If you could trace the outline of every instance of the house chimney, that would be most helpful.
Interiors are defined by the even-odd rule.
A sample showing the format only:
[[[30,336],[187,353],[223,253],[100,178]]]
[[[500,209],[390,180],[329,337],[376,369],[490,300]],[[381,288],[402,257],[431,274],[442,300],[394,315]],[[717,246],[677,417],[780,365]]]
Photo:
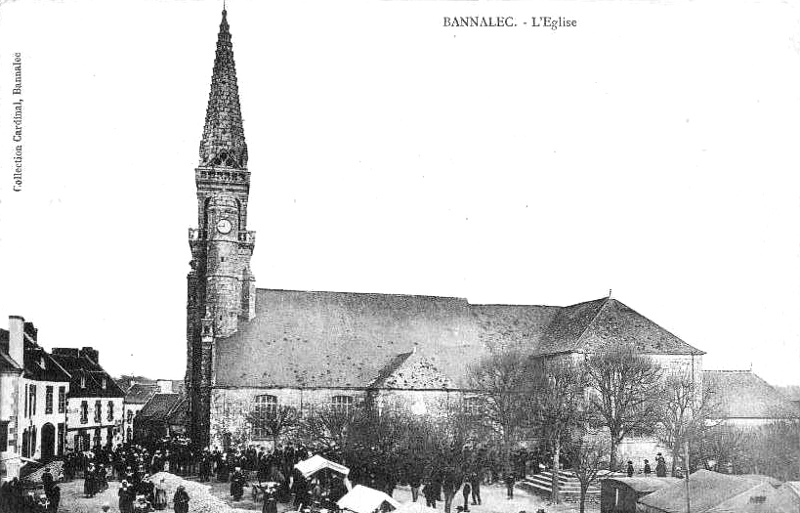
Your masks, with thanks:
[[[23,317],[14,315],[9,315],[9,355],[19,366],[24,368],[24,328],[25,322]]]
[[[94,363],[99,364],[99,352],[92,347],[82,347],[80,351],[81,356],[89,357]]]

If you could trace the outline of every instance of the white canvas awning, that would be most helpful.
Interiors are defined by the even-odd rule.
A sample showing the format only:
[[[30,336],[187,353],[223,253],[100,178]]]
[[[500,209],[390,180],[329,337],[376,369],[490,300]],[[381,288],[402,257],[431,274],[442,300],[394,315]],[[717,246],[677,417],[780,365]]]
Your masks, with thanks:
[[[397,509],[402,505],[384,492],[360,485],[356,485],[352,490],[337,502],[340,508],[349,510],[358,513],[372,513],[382,507],[384,503],[389,504],[393,509]]]
[[[299,470],[305,478],[308,478],[319,471],[326,468],[346,476],[349,474],[349,468],[339,464],[330,461],[318,455],[315,455],[294,465]]]

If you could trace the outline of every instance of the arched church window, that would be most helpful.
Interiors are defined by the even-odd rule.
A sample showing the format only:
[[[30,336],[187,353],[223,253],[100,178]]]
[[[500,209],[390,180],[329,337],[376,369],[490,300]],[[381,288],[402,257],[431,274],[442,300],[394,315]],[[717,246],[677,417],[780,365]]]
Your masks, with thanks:
[[[251,421],[253,428],[253,437],[257,439],[263,439],[270,438],[272,433],[269,425],[270,419],[274,418],[277,411],[278,402],[277,397],[273,395],[266,394],[255,397],[253,403],[253,409]]]
[[[463,405],[464,413],[468,415],[480,415],[483,409],[482,406],[482,402],[481,397],[475,396],[463,398]]]
[[[346,413],[350,413],[353,408],[353,396],[344,396],[340,395],[338,396],[333,396],[331,400],[331,407],[336,411]]]

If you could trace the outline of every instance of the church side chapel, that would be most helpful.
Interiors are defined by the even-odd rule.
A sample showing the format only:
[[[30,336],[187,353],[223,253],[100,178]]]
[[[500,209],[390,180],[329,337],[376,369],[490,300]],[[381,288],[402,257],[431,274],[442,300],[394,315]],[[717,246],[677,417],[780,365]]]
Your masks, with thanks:
[[[280,408],[291,407],[301,415],[320,407],[347,412],[366,402],[382,407],[401,407],[416,415],[433,415],[454,403],[469,408],[476,393],[468,385],[469,368],[497,351],[513,349],[525,358],[583,360],[610,347],[625,347],[656,362],[663,370],[689,376],[693,386],[703,387],[703,352],[610,295],[568,306],[471,304],[466,298],[347,292],[258,289],[251,264],[256,238],[247,225],[250,177],[230,27],[223,9],[195,178],[197,199],[197,228],[188,229],[192,260],[188,276],[186,389],[189,403],[190,436],[200,448],[211,445],[224,448],[240,443],[278,443],[277,437],[253,424],[253,419],[274,415]],[[644,436],[620,446],[621,454],[653,454],[656,449],[655,439]]]

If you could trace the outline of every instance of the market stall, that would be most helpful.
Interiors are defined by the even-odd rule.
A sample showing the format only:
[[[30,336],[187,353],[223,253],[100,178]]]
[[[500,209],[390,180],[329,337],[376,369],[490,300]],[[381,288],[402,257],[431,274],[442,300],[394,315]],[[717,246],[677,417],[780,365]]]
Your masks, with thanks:
[[[400,508],[401,504],[384,492],[360,485],[356,485],[352,490],[338,501],[337,504],[341,509],[351,511],[355,513],[371,513],[392,511]]]

